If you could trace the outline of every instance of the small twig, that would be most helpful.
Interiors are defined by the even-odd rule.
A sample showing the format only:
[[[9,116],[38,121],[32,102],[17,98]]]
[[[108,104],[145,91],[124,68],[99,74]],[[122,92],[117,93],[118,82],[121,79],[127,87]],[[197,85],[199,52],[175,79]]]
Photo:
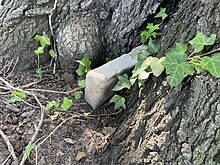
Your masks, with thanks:
[[[188,60],[189,59],[193,56],[194,52],[193,52],[188,56]]]
[[[9,71],[14,61],[14,60],[13,58],[10,62],[8,67],[6,71],[4,72],[7,73]]]
[[[38,83],[42,81],[40,80],[35,82],[34,82],[24,85],[19,88],[23,89],[29,87]]]
[[[6,90],[8,92],[0,92],[0,95],[5,95],[11,93],[11,92],[7,90],[10,90],[6,87],[2,86],[0,86],[0,89]]]
[[[17,57],[14,65],[12,69],[8,75],[5,77],[9,77],[10,75],[14,70],[18,62],[18,57]]]
[[[8,65],[8,60],[6,60],[4,67],[1,68],[0,73],[2,73],[4,76],[5,74],[5,70]],[[3,70],[4,71],[4,75],[3,72]]]
[[[33,143],[34,143],[36,136],[37,138],[38,132],[39,132],[41,127],[43,123],[44,113],[45,109],[44,107],[34,93],[32,95],[40,106],[41,108],[41,115],[40,120],[36,129],[31,139],[28,144],[29,145]],[[25,152],[20,163],[20,165],[24,165],[25,161],[27,157],[27,156],[26,152]]]
[[[43,123],[44,113],[45,109],[44,107],[39,100],[36,95],[32,92],[24,91],[28,94],[34,97],[36,101],[39,105],[41,109],[41,115],[40,120],[36,129],[31,139],[28,144],[28,145],[32,144],[35,140],[36,136],[37,138],[38,132],[39,132],[41,127]],[[13,87],[13,86],[1,77],[0,76],[0,81],[4,83],[6,86],[7,87],[11,90],[15,90],[22,91],[22,89]],[[20,165],[24,165],[25,162],[27,158],[27,156],[26,152],[25,152],[20,163]],[[13,155],[13,159],[17,158],[16,157],[15,158],[13,154],[12,157]]]
[[[104,114],[94,115],[89,115],[89,117],[94,117],[107,116],[113,116],[118,114],[123,111],[122,110],[121,108],[118,112],[108,114]]]
[[[18,159],[15,154],[14,149],[10,142],[8,138],[0,128],[0,134],[4,140],[8,148],[8,150],[10,153],[15,162],[18,163]]]
[[[26,91],[34,91],[45,92],[52,93],[63,94],[67,94],[67,95],[76,91],[80,89],[81,88],[77,88],[73,90],[65,92],[52,90],[42,89],[36,89],[32,88],[34,89],[26,89]]]
[[[31,107],[36,108],[40,108],[40,107],[33,105],[32,104],[25,101],[26,100],[21,100],[21,101]]]
[[[72,120],[70,119],[81,117],[85,115],[79,116],[80,115],[75,115],[73,116],[72,116],[62,121],[53,131],[48,134],[49,135],[45,137],[41,142],[36,145],[36,147],[38,147],[44,143],[50,136],[51,138],[51,135],[55,133],[56,130],[60,127],[66,122],[69,120]]]
[[[49,21],[49,25],[52,36],[54,40],[54,43],[53,48],[57,56],[57,54],[56,43],[55,45],[56,41],[53,29],[52,22],[52,17],[54,13],[55,9],[56,11],[57,4],[57,0],[55,0],[53,8],[52,8],[48,17]],[[56,70],[56,65],[57,57],[56,55],[53,69],[53,74],[55,74]]]
[[[5,165],[11,156],[10,154],[1,165]]]
[[[27,91],[33,91],[46,92],[50,93],[65,94],[69,94],[74,92],[80,89],[81,88],[77,88],[73,90],[65,92],[52,90],[42,89],[38,89],[30,88],[32,89],[27,89],[25,90],[27,94],[33,95],[29,92]],[[2,81],[6,86],[7,87],[11,90],[12,90],[23,91],[21,90],[23,89],[14,87],[11,85],[5,80],[1,77],[0,76],[0,81]]]
[[[56,9],[57,5],[57,0],[55,0],[53,8],[50,10],[49,19],[49,24],[51,33],[54,37],[54,34],[52,24],[52,18],[53,14]]]
[[[20,112],[20,109],[19,109],[15,106],[11,104],[9,104],[5,99],[1,99],[3,100],[0,100],[0,102],[8,106],[10,110],[17,113],[18,112]]]
[[[216,48],[218,49],[215,49],[206,53],[198,55],[200,57],[201,57],[214,53],[218,51],[220,51],[220,48]]]
[[[0,86],[0,89],[7,90],[8,90],[8,88],[3,86]]]
[[[0,95],[7,95],[11,93],[10,91],[6,92],[0,92]]]
[[[196,57],[201,57],[214,53],[218,51],[220,51],[220,47],[218,48],[213,50],[206,53],[197,55]],[[188,59],[194,59],[192,57],[194,53],[193,51],[188,57]]]
[[[51,135],[55,133],[57,129],[63,125],[65,123],[70,120],[74,118],[84,117],[86,115],[75,115],[73,116],[72,116],[64,120],[51,132],[39,143],[36,145],[35,149],[36,155],[36,159],[38,159],[38,158],[37,154],[38,155],[37,151],[38,147],[44,143],[47,139],[51,137]],[[37,165],[37,160],[35,160],[36,164]]]
[[[2,81],[6,86],[7,87],[10,89],[15,90],[20,90],[20,91],[22,90],[14,87],[9,83],[1,77],[0,76],[0,81]]]

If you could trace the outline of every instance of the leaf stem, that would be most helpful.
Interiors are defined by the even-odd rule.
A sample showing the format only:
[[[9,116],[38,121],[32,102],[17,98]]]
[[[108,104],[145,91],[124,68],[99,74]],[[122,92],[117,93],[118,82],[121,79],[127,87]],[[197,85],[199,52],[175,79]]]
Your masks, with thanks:
[[[206,53],[200,54],[193,57],[197,57],[199,58],[210,54],[214,53],[218,51],[220,51],[220,47],[218,48],[213,50]],[[192,60],[193,59],[192,55],[193,56],[194,52],[193,52],[189,55],[188,60]]]
[[[39,54],[37,55],[38,59],[37,62],[38,68],[39,70],[40,66],[40,58]]]
[[[218,48],[203,54],[197,55],[200,57],[201,57],[214,53],[218,51],[220,51],[220,47]]]

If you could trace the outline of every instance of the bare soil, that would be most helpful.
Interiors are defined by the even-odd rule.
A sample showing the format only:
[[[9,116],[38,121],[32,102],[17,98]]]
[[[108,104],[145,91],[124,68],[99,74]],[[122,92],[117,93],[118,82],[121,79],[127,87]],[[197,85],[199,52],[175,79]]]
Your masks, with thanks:
[[[66,111],[59,110],[57,111],[53,110],[45,111],[45,114],[43,124],[35,141],[36,144],[43,143],[37,147],[37,151],[33,149],[25,164],[54,165],[95,165],[109,141],[111,136],[111,135],[120,123],[122,113],[120,113],[113,111],[113,107],[107,103],[100,108],[99,110],[95,111],[89,106],[83,98],[79,100],[74,100],[74,104],[70,110]],[[0,88],[0,128],[8,138],[14,149],[16,155],[20,161],[25,151],[25,148],[36,130],[35,130],[40,118],[40,108],[36,101],[33,97],[29,96],[25,100],[25,102],[21,102],[14,104],[8,104],[7,101],[10,97],[10,90]],[[52,69],[48,67],[49,68],[44,68],[44,74],[41,80],[36,75],[35,70],[31,70],[27,72],[17,73],[0,73],[0,76],[15,87],[20,87],[29,84],[25,89],[44,89],[58,91],[71,91],[77,87],[75,77],[66,77],[62,70],[57,70],[56,74],[52,74]],[[46,101],[57,100],[61,100],[65,96],[73,99],[73,94],[67,95],[41,91],[34,91],[34,92],[42,104],[46,106]],[[0,136],[0,163],[7,165],[13,164],[13,159],[10,155],[5,141]],[[5,87],[5,85],[0,82],[0,87]],[[88,118],[87,114],[91,114]],[[46,137],[47,139],[43,141]]]

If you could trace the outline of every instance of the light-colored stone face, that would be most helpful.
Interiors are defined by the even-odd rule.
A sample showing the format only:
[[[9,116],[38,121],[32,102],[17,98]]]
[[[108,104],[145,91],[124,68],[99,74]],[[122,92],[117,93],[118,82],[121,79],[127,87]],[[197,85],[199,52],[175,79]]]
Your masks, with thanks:
[[[130,72],[136,63],[136,56],[140,51],[145,50],[146,50],[146,46],[139,46],[134,49],[129,53],[121,56],[91,71],[87,73],[86,77],[86,81],[85,98],[90,105],[95,109],[97,108],[114,94],[111,90],[115,85],[117,81],[117,75],[119,75],[125,73]]]

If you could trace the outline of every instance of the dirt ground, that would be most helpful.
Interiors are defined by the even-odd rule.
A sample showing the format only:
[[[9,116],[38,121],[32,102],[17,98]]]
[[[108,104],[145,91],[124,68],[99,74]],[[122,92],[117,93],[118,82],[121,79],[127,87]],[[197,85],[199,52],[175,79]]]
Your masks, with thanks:
[[[95,111],[89,106],[83,98],[79,100],[74,100],[71,110],[65,111],[60,110],[56,111],[52,109],[44,112],[43,123],[34,141],[37,146],[32,151],[27,159],[25,164],[54,165],[91,165],[96,164],[102,152],[108,143],[112,134],[120,122],[120,116],[123,112],[115,112],[112,106],[107,103],[100,108],[99,110]],[[32,96],[28,96],[25,102],[21,102],[13,104],[8,104],[7,101],[10,97],[11,93],[7,88],[4,83],[0,82],[0,128],[2,131],[8,138],[13,147],[18,160],[20,161],[31,138],[36,131],[36,128],[40,120],[41,112],[40,107]],[[41,80],[36,75],[35,70],[31,70],[27,72],[16,73],[7,71],[1,69],[0,77],[4,78],[8,82],[15,87],[23,87],[23,89],[32,91],[38,98],[42,105],[46,105],[46,101],[57,100],[61,100],[65,96],[73,98],[72,93],[68,95],[51,92],[38,91],[29,89],[44,89],[58,91],[70,91],[76,88],[76,78],[70,75],[66,76],[67,75],[60,70],[56,70],[56,74],[52,74],[52,68],[46,67],[48,68],[44,68],[44,74]],[[7,147],[5,140],[0,135],[0,164],[10,165],[15,163]]]

